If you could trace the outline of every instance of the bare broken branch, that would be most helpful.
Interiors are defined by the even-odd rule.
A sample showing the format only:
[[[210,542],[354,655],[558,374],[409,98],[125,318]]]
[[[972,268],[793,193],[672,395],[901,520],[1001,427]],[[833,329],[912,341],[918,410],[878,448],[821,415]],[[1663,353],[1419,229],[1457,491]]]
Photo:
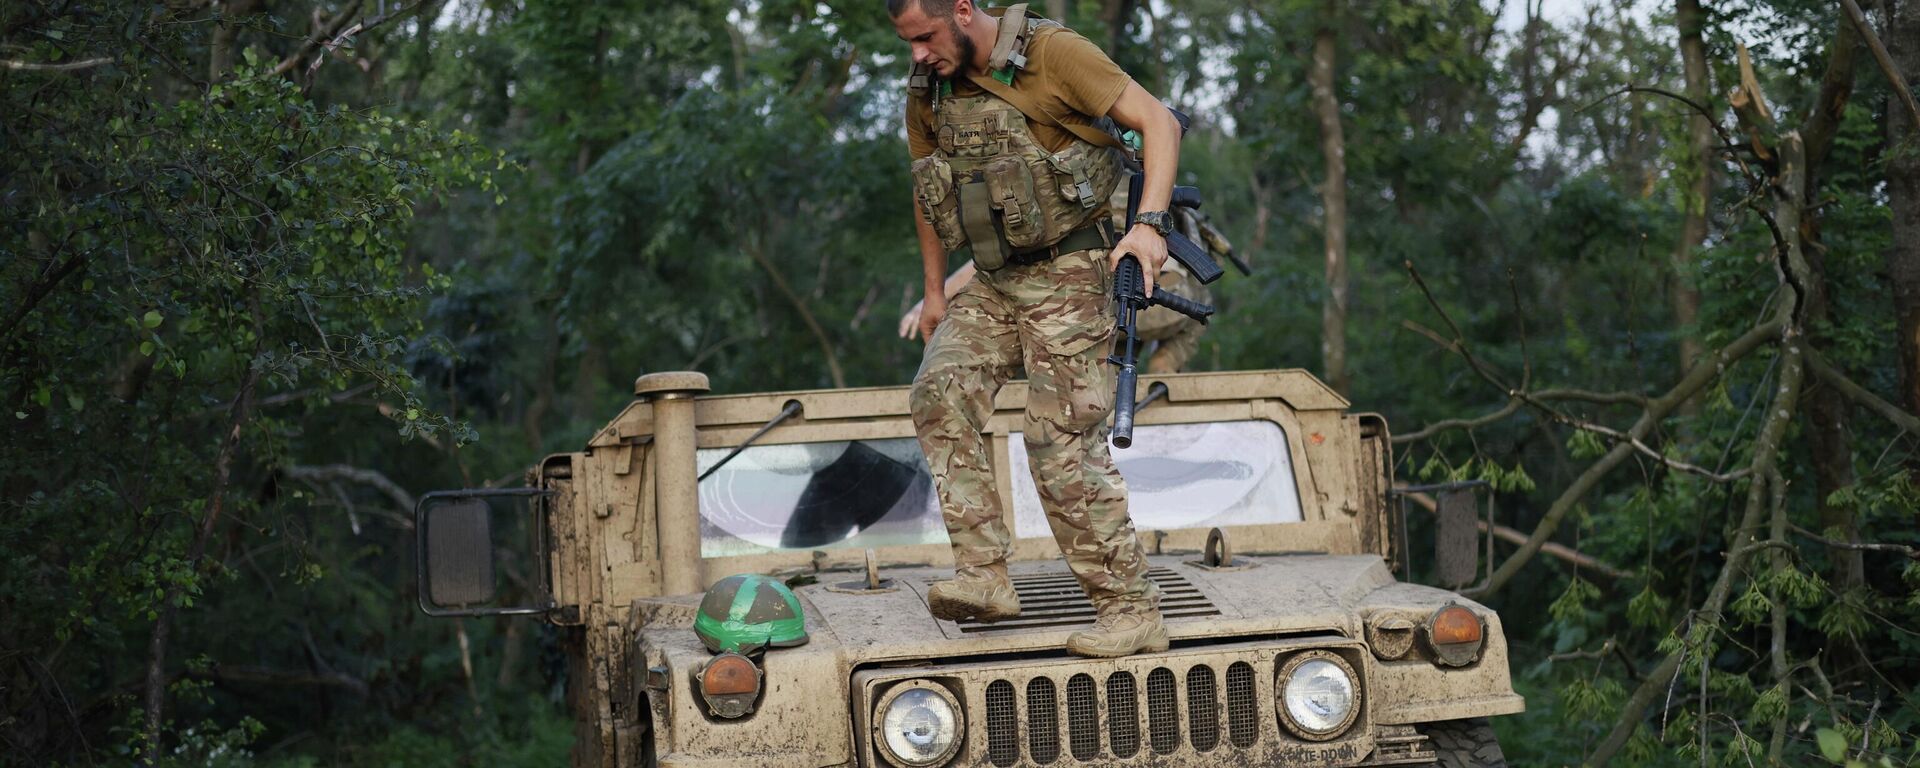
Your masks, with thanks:
[[[1747,476],[1748,472],[1744,469],[1729,473],[1719,473],[1666,456],[1629,434],[1598,424],[1577,419],[1567,422],[1570,426],[1615,440],[1629,443],[1639,452],[1675,470],[1703,477],[1719,483],[1731,482]]]
[[[1413,433],[1392,436],[1391,442],[1395,444],[1412,443],[1427,439],[1442,432],[1457,429],[1473,429],[1503,420],[1518,411],[1523,402],[1518,398],[1512,398],[1501,409],[1480,417],[1448,419],[1433,423]]]
[[[1818,352],[1810,348],[1807,350],[1809,367],[1822,382],[1833,387],[1842,394],[1858,404],[1871,410],[1898,426],[1907,433],[1920,435],[1920,418],[1879,397],[1848,378],[1834,367]]]
[[[1916,125],[1920,125],[1920,105],[1906,84],[1906,80],[1892,60],[1890,53],[1866,19],[1863,11],[1855,0],[1840,0],[1847,18],[1865,41],[1886,78],[1908,110]]]
[[[6,70],[24,71],[68,72],[92,68],[110,63],[113,59],[106,57],[100,57],[56,64],[41,63],[12,60],[0,60],[0,66],[4,66]]]
[[[410,512],[416,507],[415,497],[379,471],[340,464],[323,465],[292,465],[282,468],[282,474],[290,479],[314,482],[348,481],[372,487],[387,496],[400,510]]]
[[[1580,569],[1594,572],[1616,581],[1631,578],[1633,574],[1579,551],[1550,541],[1541,548],[1542,553],[1573,565]],[[1516,545],[1524,544],[1527,539],[1526,534],[1507,526],[1495,524],[1491,532],[1495,537]],[[1429,495],[1422,493],[1409,493],[1405,496],[1430,513],[1437,511],[1437,502]],[[1483,534],[1488,532],[1488,525],[1486,520],[1476,520],[1476,527]]]
[[[1789,525],[1790,530],[1801,536],[1818,542],[1831,548],[1861,551],[1890,552],[1902,555],[1910,559],[1920,560],[1920,549],[1894,544],[1863,542],[1850,542],[1831,539],[1812,532],[1797,525]]]
[[[360,10],[360,0],[355,0],[341,10],[317,32],[308,36],[295,51],[284,59],[269,73],[273,76],[284,75],[292,71],[303,61],[328,41],[335,40]],[[317,9],[314,15],[318,16]]]
[[[309,82],[328,56],[334,51],[350,42],[354,36],[370,31],[394,19],[417,10],[426,0],[416,1],[363,21],[343,31],[337,31],[332,38],[321,46],[324,50],[320,51],[313,59],[305,74]]]

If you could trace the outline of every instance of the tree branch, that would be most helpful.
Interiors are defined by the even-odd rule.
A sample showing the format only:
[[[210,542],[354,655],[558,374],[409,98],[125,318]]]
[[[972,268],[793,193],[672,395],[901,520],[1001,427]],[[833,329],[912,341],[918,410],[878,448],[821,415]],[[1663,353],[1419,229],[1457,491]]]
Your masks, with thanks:
[[[1592,571],[1615,581],[1631,578],[1633,574],[1559,543],[1549,542],[1540,549],[1542,553],[1568,563],[1580,569]],[[1495,524],[1492,528],[1492,536],[1516,545],[1524,544],[1527,539],[1526,534],[1507,526]],[[1437,512],[1437,502],[1425,493],[1410,493],[1405,496],[1414,501],[1416,505],[1429,512]],[[1476,519],[1476,528],[1483,533],[1488,533],[1488,521]]]
[[[353,0],[315,34],[310,34],[295,51],[280,62],[269,74],[273,76],[284,75],[292,71],[308,56],[325,44],[336,39],[347,24],[360,11],[360,0]]]
[[[14,60],[0,60],[0,65],[8,70],[21,71],[37,71],[68,72],[91,68],[110,63],[114,60],[108,57],[94,58],[65,63],[53,64],[29,62]]]
[[[333,51],[350,41],[353,36],[367,32],[392,20],[417,10],[426,0],[416,0],[414,2],[354,25],[352,28],[337,32],[331,39],[322,46],[326,49],[315,57],[307,69],[306,76],[309,82],[325,60]]]
[[[1609,473],[1636,450],[1629,442],[1619,442],[1605,455],[1593,463],[1561,493],[1519,549],[1498,567],[1485,587],[1467,595],[1478,599],[1499,591],[1516,576],[1520,568],[1542,549],[1574,506]],[[1661,420],[1682,403],[1717,378],[1730,366],[1782,331],[1782,319],[1776,318],[1753,328],[1726,346],[1701,360],[1668,392],[1650,401],[1642,415],[1626,433],[1638,439],[1644,437]]]
[[[54,265],[32,284],[24,289],[18,302],[9,312],[4,324],[0,324],[0,343],[10,340],[14,331],[18,325],[31,311],[41,301],[63,280],[77,270],[86,261],[83,254],[75,254],[64,261]]]
[[[1630,444],[1639,452],[1675,470],[1697,475],[1721,483],[1731,482],[1746,476],[1748,471],[1742,470],[1723,474],[1665,456],[1631,435],[1605,426],[1582,420],[1574,420],[1567,423],[1576,428],[1587,431]]]
[[[1849,20],[1866,43],[1889,83],[1900,97],[1916,125],[1920,125],[1920,105],[1906,85],[1906,81],[1893,61],[1886,47],[1866,19],[1863,11],[1855,0],[1840,0]]]
[[[1414,433],[1392,436],[1391,442],[1395,444],[1412,443],[1427,439],[1442,432],[1455,429],[1465,429],[1470,430],[1505,419],[1520,409],[1522,402],[1518,397],[1510,399],[1501,409],[1480,417],[1447,419],[1429,425]]]
[[[282,474],[290,479],[312,482],[348,481],[371,487],[383,493],[402,511],[410,512],[416,507],[416,500],[414,496],[382,473],[376,470],[361,468],[343,464],[322,465],[289,465],[281,469]]]
[[[802,299],[780,273],[777,268],[756,243],[749,242],[744,249],[756,264],[769,276],[776,288],[794,309],[820,346],[834,386],[841,389],[846,386],[844,375],[829,336]]]
[[[1859,551],[1889,552],[1899,554],[1914,560],[1920,560],[1920,549],[1896,544],[1850,542],[1831,539],[1814,533],[1797,525],[1791,525],[1790,530],[1797,534],[1832,548]]]
[[[1819,380],[1835,389],[1848,398],[1885,418],[1909,434],[1920,435],[1920,419],[1869,391],[1849,379],[1834,367],[1816,350],[1807,348],[1808,366]]]
[[[370,686],[365,680],[335,671],[307,672],[275,669],[261,666],[216,664],[204,672],[188,673],[182,676],[189,679],[202,679],[227,684],[237,683],[282,686],[339,688],[364,699],[370,695]]]

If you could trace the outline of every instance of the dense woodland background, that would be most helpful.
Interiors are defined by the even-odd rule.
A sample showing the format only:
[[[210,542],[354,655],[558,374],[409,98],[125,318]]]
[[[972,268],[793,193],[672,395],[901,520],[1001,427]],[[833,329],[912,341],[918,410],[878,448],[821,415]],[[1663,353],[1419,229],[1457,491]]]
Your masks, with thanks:
[[[921,349],[893,332],[919,285],[900,118],[906,57],[879,3],[832,0],[230,0],[10,0],[0,6],[0,760],[0,764],[552,765],[571,738],[552,639],[532,620],[426,620],[414,606],[409,520],[413,496],[437,488],[511,484],[542,453],[573,449],[625,402],[639,373],[700,368],[721,392],[906,383]],[[1920,761],[1920,486],[1920,135],[1909,87],[1920,77],[1920,0],[1682,0],[1569,7],[1425,0],[1049,0],[1045,9],[1101,43],[1151,91],[1199,116],[1180,169],[1258,272],[1215,285],[1222,311],[1195,362],[1201,370],[1308,367],[1396,425],[1401,479],[1489,478],[1514,539],[1477,597],[1502,611],[1528,713],[1497,721],[1517,765],[1822,765],[1843,754],[1875,765]]]

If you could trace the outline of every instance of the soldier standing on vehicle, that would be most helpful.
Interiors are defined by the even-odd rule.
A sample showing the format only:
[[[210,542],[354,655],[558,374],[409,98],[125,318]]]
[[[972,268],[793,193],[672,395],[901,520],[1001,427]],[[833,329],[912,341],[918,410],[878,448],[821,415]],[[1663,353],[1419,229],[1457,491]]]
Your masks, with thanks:
[[[1109,298],[1113,268],[1124,254],[1139,258],[1148,293],[1164,262],[1180,129],[1171,113],[1088,40],[1054,23],[1026,16],[1024,5],[984,12],[968,0],[888,0],[888,11],[915,64],[905,118],[912,158],[925,291],[920,328],[929,341],[909,399],[920,443],[935,481],[956,561],[956,578],[929,591],[929,607],[937,618],[991,621],[1017,616],[1021,607],[1005,570],[1012,542],[1005,508],[993,481],[990,446],[981,434],[999,388],[1022,366],[1031,384],[1023,433],[1038,492],[1057,542],[1100,615],[1094,627],[1068,638],[1070,653],[1111,657],[1165,649],[1168,643],[1144,555],[1127,510],[1126,488],[1106,445],[1115,377],[1105,360],[1116,320]],[[1115,140],[1089,124],[1104,115],[1142,136],[1147,176],[1136,225],[1116,241],[1105,207],[1121,170]],[[944,286],[950,252],[971,256],[980,273],[949,302]]]
[[[1199,348],[1199,342],[1207,327],[1204,323],[1168,308],[1155,306],[1141,312],[1136,330],[1141,341],[1154,343],[1145,368],[1150,375],[1182,372]],[[1175,226],[1196,242],[1203,244],[1216,259],[1231,259],[1232,245],[1197,209],[1178,207],[1174,209]],[[1206,285],[1194,280],[1177,260],[1169,259],[1158,276],[1157,288],[1203,304],[1212,304],[1212,295]],[[902,338],[911,339],[919,337],[923,302],[916,302],[900,317],[897,333]],[[972,261],[967,261],[946,278],[945,294],[950,300],[973,279],[977,269]],[[1109,205],[1115,227],[1124,226],[1128,184],[1123,181],[1116,183]]]

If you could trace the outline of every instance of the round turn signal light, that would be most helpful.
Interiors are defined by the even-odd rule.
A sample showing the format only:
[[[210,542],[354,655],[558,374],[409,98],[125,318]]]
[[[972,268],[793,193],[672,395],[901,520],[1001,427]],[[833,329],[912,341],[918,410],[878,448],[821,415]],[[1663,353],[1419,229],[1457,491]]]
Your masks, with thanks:
[[[751,660],[739,654],[723,653],[709,660],[699,672],[700,692],[712,715],[724,718],[738,718],[751,712],[761,687],[761,672]]]
[[[1451,604],[1435,612],[1427,622],[1427,635],[1428,643],[1434,654],[1434,660],[1441,665],[1457,667],[1469,665],[1478,659],[1484,640],[1484,626],[1480,618],[1470,610],[1458,605]]]

